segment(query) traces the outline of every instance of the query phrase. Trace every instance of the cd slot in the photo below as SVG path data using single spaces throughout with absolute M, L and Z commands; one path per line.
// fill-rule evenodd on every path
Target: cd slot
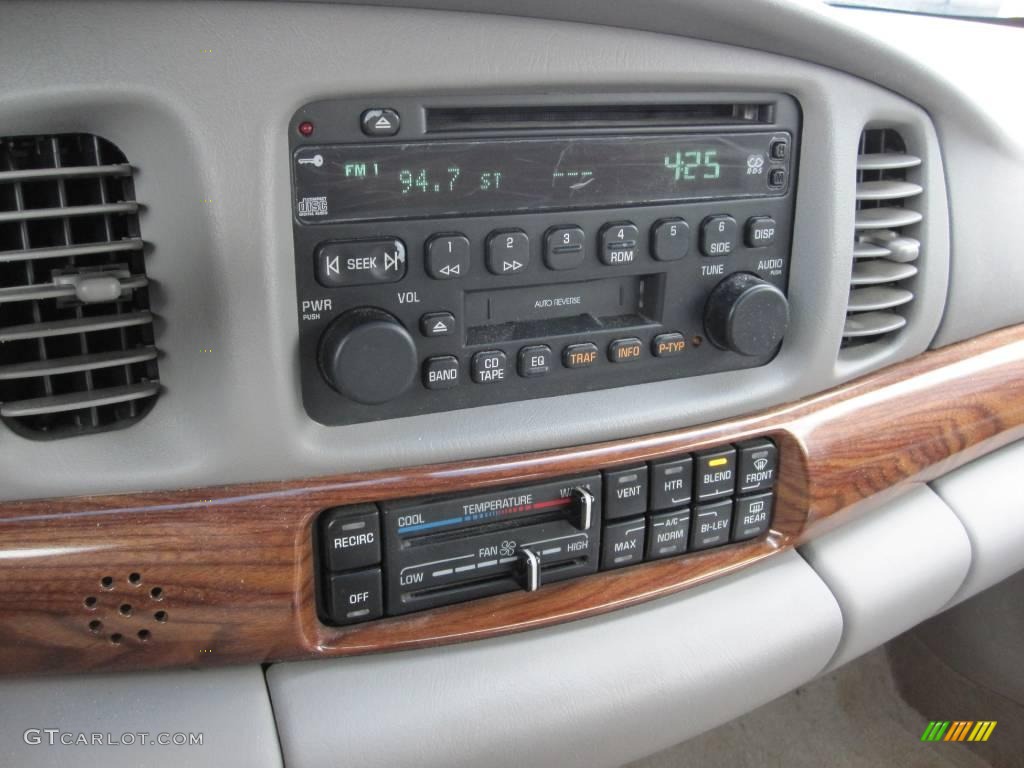
M 636 128 L 738 125 L 770 125 L 774 118 L 774 103 L 744 103 L 718 102 L 713 103 L 591 105 L 432 107 L 426 108 L 426 133 L 443 133 L 492 130 L 517 131 L 564 129 Z

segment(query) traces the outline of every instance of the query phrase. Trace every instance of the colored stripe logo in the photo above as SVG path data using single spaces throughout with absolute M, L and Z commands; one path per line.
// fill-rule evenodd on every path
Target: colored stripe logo
M 935 742 L 940 741 L 962 741 L 983 742 L 988 740 L 997 724 L 997 721 L 930 721 L 921 736 L 921 741 Z

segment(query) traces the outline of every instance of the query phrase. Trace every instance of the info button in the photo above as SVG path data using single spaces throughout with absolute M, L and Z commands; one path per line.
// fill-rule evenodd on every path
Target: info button
M 400 239 L 381 239 L 377 240 L 349 241 L 324 243 L 318 247 L 315 257 L 316 280 L 325 287 L 340 287 L 394 282 L 404 278 L 407 268 L 406 247 Z

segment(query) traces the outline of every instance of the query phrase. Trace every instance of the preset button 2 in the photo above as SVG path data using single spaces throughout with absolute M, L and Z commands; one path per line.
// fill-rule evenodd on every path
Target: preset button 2
M 530 250 L 529 239 L 525 232 L 518 230 L 494 232 L 488 236 L 486 244 L 486 257 L 488 270 L 497 275 L 506 275 L 520 273 L 527 267 L 530 261 Z

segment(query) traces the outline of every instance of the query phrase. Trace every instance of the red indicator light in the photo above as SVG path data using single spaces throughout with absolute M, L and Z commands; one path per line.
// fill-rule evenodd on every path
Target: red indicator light
M 314 130 L 314 126 L 312 122 L 308 121 L 304 121 L 298 125 L 298 130 L 301 135 L 305 137 L 311 136 Z

